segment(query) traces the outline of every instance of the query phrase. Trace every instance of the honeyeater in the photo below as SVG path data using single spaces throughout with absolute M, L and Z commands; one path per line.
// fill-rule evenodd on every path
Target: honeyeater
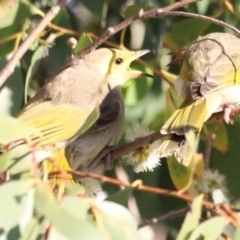
M 122 93 L 122 85 L 128 80 L 145 75 L 140 71 L 130 69 L 129 66 L 132 61 L 149 52 L 148 50 L 130 51 L 104 48 L 100 48 L 92 52 L 80 59 L 77 58 L 73 59 L 70 65 L 64 68 L 55 76 L 48 81 L 36 94 L 23 109 L 19 114 L 18 118 L 33 126 L 41 131 L 42 135 L 40 139 L 36 140 L 38 145 L 51 154 L 51 159 L 45 160 L 45 165 L 49 172 L 61 170 L 67 171 L 71 169 L 76 170 L 86 170 L 88 166 L 95 160 L 105 147 L 110 146 L 114 146 L 118 141 L 122 134 L 124 121 L 124 105 Z M 97 113 L 97 117 L 92 123 L 90 128 L 83 132 L 81 130 L 87 119 L 91 119 L 91 115 L 95 110 Z M 61 184 L 62 178 L 59 174 L 53 178 L 52 181 L 54 186 Z M 73 181 L 72 175 L 68 174 L 68 180 Z
M 184 52 L 182 57 L 180 74 L 176 81 L 175 87 L 178 95 L 182 97 L 183 101 L 179 108 L 177 109 L 161 128 L 160 132 L 166 136 L 159 149 L 159 153 L 161 157 L 166 157 L 171 155 L 175 155 L 176 159 L 184 165 L 188 165 L 192 158 L 194 150 L 188 142 L 185 134 L 191 131 L 195 132 L 198 138 L 204 123 L 209 119 L 212 114 L 223 111 L 223 117 L 226 123 L 232 123 L 234 118 L 231 112 L 240 102 L 240 39 L 233 35 L 228 33 L 212 33 L 204 36 L 192 43 Z

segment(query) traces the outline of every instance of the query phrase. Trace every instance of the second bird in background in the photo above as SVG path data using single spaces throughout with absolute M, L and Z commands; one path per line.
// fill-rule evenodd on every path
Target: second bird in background
M 167 121 L 161 129 L 161 133 L 167 136 L 160 146 L 159 151 L 161 157 L 167 157 L 173 154 L 181 164 L 188 166 L 193 156 L 194 150 L 186 139 L 185 134 L 191 131 L 195 132 L 198 138 L 204 123 L 216 112 L 224 111 L 224 119 L 226 123 L 234 123 L 231 112 L 234 107 L 240 104 L 240 39 L 235 36 L 228 33 L 212 33 L 203 37 L 196 41 L 186 49 L 182 57 L 182 62 L 180 74 L 176 82 L 176 88 L 178 95 L 183 98 L 183 102 L 180 106 Z

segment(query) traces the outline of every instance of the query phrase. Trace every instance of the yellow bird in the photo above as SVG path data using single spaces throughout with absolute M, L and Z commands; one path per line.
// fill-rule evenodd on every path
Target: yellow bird
M 160 146 L 159 151 L 161 157 L 166 157 L 174 154 L 176 158 L 182 164 L 187 166 L 191 160 L 193 155 L 193 151 L 186 139 L 185 134 L 191 130 L 195 132 L 198 136 L 205 122 L 216 112 L 224 111 L 224 119 L 226 123 L 234 123 L 233 108 L 240 104 L 240 39 L 235 36 L 228 33 L 211 33 L 201 38 L 196 41 L 186 49 L 182 57 L 182 61 L 180 75 L 177 80 L 175 85 L 178 95 L 183 98 L 183 102 L 180 106 L 167 121 L 162 127 L 160 132 L 168 136 Z
M 129 68 L 130 63 L 150 50 L 126 51 L 114 49 L 101 48 L 92 52 L 81 59 L 74 59 L 70 66 L 64 69 L 51 79 L 41 88 L 20 113 L 18 118 L 28 123 L 38 129 L 42 132 L 42 137 L 38 144 L 52 154 L 52 161 L 47 161 L 47 166 L 48 172 L 57 171 L 60 169 L 67 171 L 71 169 L 75 169 L 87 170 L 87 166 L 93 162 L 106 146 L 114 146 L 118 141 L 122 134 L 124 121 L 124 104 L 122 94 L 122 85 L 128 80 L 142 76 L 144 73 Z M 83 134 L 80 130 L 95 108 L 98 112 L 98 117 L 89 129 Z M 54 185 L 59 185 L 62 181 L 61 176 L 55 176 L 54 181 Z M 68 175 L 69 181 L 73 181 L 72 175 Z

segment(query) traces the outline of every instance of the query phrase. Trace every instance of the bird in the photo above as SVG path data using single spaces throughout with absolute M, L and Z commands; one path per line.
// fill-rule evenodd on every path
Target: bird
M 194 154 L 194 150 L 190 143 L 187 141 L 186 136 L 189 132 L 194 132 L 197 139 L 204 124 L 214 113 L 223 112 L 223 120 L 228 124 L 233 124 L 236 116 L 234 113 L 237 107 L 240 103 L 240 39 L 229 33 L 214 32 L 206 35 L 198 39 L 185 49 L 182 55 L 180 73 L 175 84 L 175 89 L 179 97 L 183 99 L 181 105 L 175 111 L 161 128 L 160 133 L 164 135 L 163 141 L 160 145 L 158 152 L 161 158 L 174 155 L 178 162 L 186 166 L 188 166 Z
M 45 161 L 45 167 L 49 173 L 61 169 L 65 171 L 72 170 L 80 170 L 87 171 L 87 166 L 93 162 L 106 146 L 114 146 L 122 135 L 124 123 L 124 105 L 122 91 L 123 84 L 127 81 L 145 75 L 143 72 L 129 68 L 130 63 L 150 51 L 148 50 L 131 51 L 108 48 L 100 48 L 94 51 L 81 58 L 74 58 L 71 63 L 64 67 L 42 87 L 23 109 L 18 116 L 19 119 L 38 129 L 42 134 L 41 139 L 31 139 L 46 151 L 50 153 L 52 161 Z M 52 176 L 53 187 L 62 185 L 62 176 L 56 175 Z M 68 174 L 67 179 L 70 183 L 74 183 L 75 181 L 72 175 Z

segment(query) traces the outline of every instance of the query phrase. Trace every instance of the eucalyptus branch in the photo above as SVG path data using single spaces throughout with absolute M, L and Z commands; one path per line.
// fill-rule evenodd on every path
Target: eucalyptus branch
M 123 156 L 124 155 L 128 154 L 133 151 L 139 148 L 152 143 L 157 140 L 165 136 L 158 131 L 156 132 L 155 132 L 146 136 L 139 138 L 138 138 L 132 142 L 125 145 L 117 148 L 111 151 L 111 157 L 112 159 L 117 158 L 119 158 Z
M 178 217 L 185 216 L 190 209 L 190 207 L 186 207 L 178 210 L 172 211 L 171 211 L 163 215 L 149 219 L 145 219 L 140 223 L 138 225 L 138 229 L 139 229 L 146 226 L 151 225 L 158 223 L 162 221 L 165 221 L 174 219 Z
M 83 57 L 87 54 L 93 51 L 106 40 L 116 33 L 130 25 L 135 21 L 141 19 L 153 18 L 157 18 L 163 16 L 164 14 L 162 13 L 172 11 L 176 9 L 180 8 L 192 3 L 196 2 L 198 0 L 183 0 L 181 1 L 180 1 L 165 7 L 144 12 L 143 10 L 140 10 L 139 13 L 134 15 L 113 27 L 108 27 L 107 31 L 106 31 L 90 45 L 87 47 L 77 55 L 78 59 Z
M 99 37 L 90 45 L 77 55 L 78 59 L 82 57 L 94 50 L 100 45 L 113 35 L 124 28 L 125 28 L 135 21 L 141 19 L 153 18 L 157 18 L 165 16 L 180 16 L 198 18 L 204 20 L 209 21 L 216 24 L 227 27 L 231 29 L 236 33 L 240 34 L 239 30 L 224 22 L 213 18 L 202 15 L 192 13 L 172 11 L 185 6 L 192 3 L 196 2 L 198 0 L 183 0 L 165 7 L 149 11 L 144 12 L 143 10 L 140 10 L 139 13 L 129 18 L 113 27 L 109 27 L 106 32 L 105 32 Z M 43 31 L 46 26 L 50 24 L 51 20 L 55 17 L 62 7 L 66 5 L 69 0 L 60 0 L 59 3 L 52 7 L 33 30 L 21 45 L 0 73 L 0 86 L 2 86 L 6 79 L 12 74 L 17 63 L 21 58 L 30 46 L 36 39 L 39 34 Z M 70 63 L 65 64 L 69 65 Z
M 59 2 L 51 8 L 37 25 L 23 42 L 15 53 L 12 57 L 8 62 L 5 67 L 1 70 L 0 75 L 0 87 L 1 87 L 9 76 L 13 73 L 16 66 L 19 61 L 28 49 L 37 38 L 38 36 L 59 12 L 63 6 L 64 6 L 70 1 L 68 0 L 59 0 Z
M 135 139 L 134 141 L 126 144 L 111 151 L 111 159 L 114 159 L 119 158 L 130 153 L 135 150 L 144 146 L 152 143 L 155 141 L 163 138 L 167 136 L 160 133 L 160 131 L 156 131 L 158 132 L 155 132 L 143 137 Z M 211 116 L 208 121 L 214 121 L 222 119 L 224 119 L 224 111 L 223 111 L 216 113 Z M 240 115 L 240 108 L 233 108 L 230 116 L 234 118 L 235 118 Z M 211 151 L 206 153 L 205 152 L 207 158 L 210 158 Z M 214 134 L 216 133 L 217 129 L 218 128 L 214 129 L 213 133 L 211 137 L 214 138 Z M 207 143 L 210 144 L 208 147 L 212 147 L 212 143 Z
M 130 183 L 118 180 L 119 179 L 111 178 L 106 176 L 93 173 L 77 171 L 68 171 L 65 173 L 69 173 L 73 175 L 77 178 L 84 178 L 89 177 L 98 180 L 98 181 L 111 184 L 124 187 L 129 187 L 134 189 L 135 190 L 152 193 L 160 195 L 173 197 L 181 199 L 192 203 L 195 198 L 196 197 L 183 193 L 181 193 L 177 191 L 173 191 L 166 189 L 143 185 L 141 181 L 136 181 L 132 183 Z M 224 208 L 219 207 L 212 202 L 204 200 L 203 199 L 202 204 L 202 205 L 208 209 L 208 210 L 224 217 L 231 223 L 235 226 L 236 226 L 240 223 L 240 219 L 237 214 L 232 213 L 233 214 L 229 214 Z M 62 173 L 60 172 L 52 172 L 48 175 L 52 176 L 58 174 Z
M 187 12 L 175 11 L 166 11 L 162 13 L 162 16 L 178 16 L 194 18 L 200 19 L 206 21 L 208 21 L 214 24 L 221 26 L 226 27 L 230 29 L 238 35 L 240 35 L 240 30 L 234 27 L 227 23 L 217 19 L 207 16 L 199 14 Z
M 132 16 L 124 21 L 113 27 L 109 27 L 106 32 L 105 32 L 98 38 L 89 46 L 85 48 L 82 52 L 77 55 L 77 57 L 81 58 L 82 57 L 94 50 L 100 45 L 107 39 L 116 33 L 125 28 L 131 24 L 135 21 L 141 19 L 155 18 L 159 18 L 165 16 L 179 16 L 195 18 L 210 22 L 221 26 L 226 27 L 232 30 L 237 34 L 240 35 L 240 30 L 220 20 L 210 17 L 199 14 L 177 11 L 172 11 L 174 10 L 184 6 L 191 3 L 196 2 L 196 0 L 185 0 L 178 2 L 177 2 L 173 4 L 166 7 L 161 8 L 148 11 L 144 12 L 143 10 L 140 10 L 138 14 Z

